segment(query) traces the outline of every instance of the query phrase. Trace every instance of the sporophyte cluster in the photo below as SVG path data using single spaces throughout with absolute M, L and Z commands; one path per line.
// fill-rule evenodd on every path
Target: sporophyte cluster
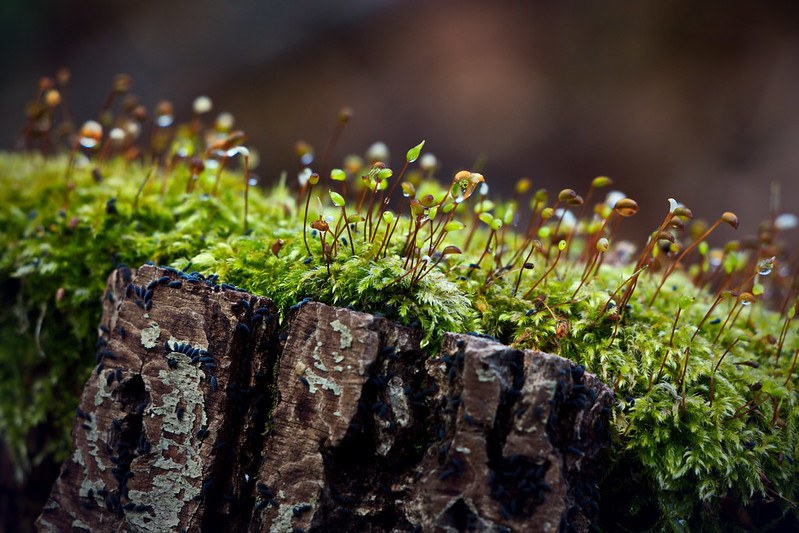
M 773 500 L 783 512 L 796 512 L 799 407 L 797 401 L 799 255 L 780 245 L 780 233 L 796 226 L 795 215 L 775 213 L 761 225 L 757 237 L 711 246 L 709 234 L 734 235 L 739 219 L 728 211 L 708 225 L 674 199 L 665 200 L 662 221 L 641 244 L 616 238 L 620 224 L 634 224 L 639 204 L 616 190 L 610 177 L 596 177 L 586 191 L 534 189 L 531 179 L 518 180 L 512 201 L 491 197 L 487 177 L 467 169 L 445 177 L 423 141 L 408 150 L 393 169 L 389 150 L 381 142 L 336 164 L 331 155 L 353 113 L 342 109 L 321 156 L 302 140 L 295 147 L 297 168 L 267 187 L 257 183 L 258 154 L 227 112 L 211 118 L 212 100 L 197 98 L 188 122 L 177 122 L 172 104 L 162 100 L 151 112 L 133 95 L 130 76 L 118 75 L 96 118 L 76 127 L 68 107 L 69 73 L 61 70 L 54 79 L 43 78 L 28 109 L 18 152 L 0 154 L 0 276 L 4 305 L 0 311 L 0 429 L 21 477 L 43 456 L 65 457 L 70 423 L 81 386 L 90 372 L 106 277 L 119 264 L 137 266 L 148 261 L 208 276 L 272 299 L 283 315 L 295 303 L 309 299 L 371 313 L 421 329 L 426 347 L 433 355 L 444 332 L 474 332 L 520 348 L 551 352 L 574 360 L 606 382 L 616 392 L 610 477 L 632 465 L 638 476 L 614 482 L 657 501 L 653 527 L 676 530 L 714 523 L 722 505 L 750 506 Z M 36 427 L 47 424 L 57 429 L 42 449 L 30 449 L 28 437 Z

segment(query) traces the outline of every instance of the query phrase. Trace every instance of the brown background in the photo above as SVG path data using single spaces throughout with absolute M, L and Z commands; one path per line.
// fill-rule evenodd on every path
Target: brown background
M 171 98 L 185 116 L 195 95 L 210 94 L 218 109 L 232 111 L 264 158 L 258 172 L 265 181 L 293 166 L 292 143 L 301 137 L 321 150 L 342 104 L 355 108 L 355 119 L 343 138 L 337 156 L 362 151 L 374 140 L 386 141 L 398 157 L 422 138 L 441 161 L 446 175 L 485 157 L 484 173 L 494 190 L 506 190 L 521 175 L 533 178 L 535 187 L 584 189 L 595 175 L 606 174 L 644 207 L 637 218 L 644 234 L 664 215 L 669 195 L 687 204 L 698 215 L 711 220 L 729 208 L 741 217 L 740 237 L 752 232 L 769 211 L 769 182 L 781 182 L 783 210 L 795 210 L 799 190 L 799 2 L 697 2 L 688 0 L 551 2 L 399 1 L 322 0 L 269 2 L 256 0 L 111 3 L 98 1 L 5 0 L 0 8 L 0 143 L 10 147 L 22 121 L 22 109 L 38 77 L 66 64 L 73 70 L 75 110 L 80 118 L 95 114 L 114 74 L 123 70 L 135 76 L 135 91 L 151 106 L 160 98 Z M 725 228 L 718 238 L 732 238 L 732 230 Z

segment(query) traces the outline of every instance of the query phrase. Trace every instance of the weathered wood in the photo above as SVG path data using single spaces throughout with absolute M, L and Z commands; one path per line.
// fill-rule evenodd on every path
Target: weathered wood
M 314 525 L 327 530 L 351 522 L 359 531 L 388 504 L 378 490 L 379 481 L 386 473 L 378 471 L 381 461 L 397 461 L 391 454 L 397 439 L 414 422 L 403 387 L 419 379 L 425 354 L 419 352 L 419 331 L 393 324 L 382 318 L 316 303 L 307 303 L 291 317 L 282 356 L 278 384 L 281 401 L 275 413 L 272 432 L 267 439 L 257 488 L 259 501 L 250 524 L 250 531 L 290 531 L 294 528 L 310 529 Z
M 134 276 L 126 269 L 117 270 L 109 279 L 98 346 L 98 367 L 85 386 L 73 430 L 74 452 L 64 465 L 37 525 L 40 530 L 133 530 L 137 531 L 200 530 L 227 510 L 218 499 L 230 491 L 235 496 L 252 490 L 252 482 L 248 487 L 241 470 L 247 466 L 238 450 L 247 448 L 242 414 L 253 395 L 241 392 L 255 386 L 259 372 L 263 373 L 275 355 L 268 348 L 275 331 L 274 310 L 270 300 L 188 279 L 155 267 L 143 266 Z M 266 311 L 256 320 L 256 309 Z
M 416 523 L 444 531 L 477 530 L 554 531 L 572 528 L 582 531 L 597 514 L 593 486 L 595 458 L 610 443 L 607 422 L 612 399 L 612 391 L 567 359 L 539 352 L 515 350 L 490 340 L 464 335 L 446 335 L 440 358 L 431 360 L 428 367 L 438 386 L 433 405 L 444 406 L 438 410 L 439 428 L 438 440 L 418 470 L 424 474 L 415 487 L 407 508 Z
M 282 401 L 274 416 L 274 434 L 268 439 L 259 478 L 259 500 L 250 531 L 331 530 L 383 531 L 390 530 L 460 531 L 464 529 L 529 531 L 534 524 L 536 530 L 585 529 L 597 513 L 593 484 L 595 458 L 609 443 L 607 424 L 613 394 L 593 376 L 564 358 L 531 351 L 519 351 L 489 340 L 467 335 L 446 335 L 439 357 L 426 360 L 409 332 L 371 316 L 309 303 L 293 317 L 283 354 L 279 383 Z M 407 340 L 387 344 L 386 337 Z
M 87 383 L 73 431 L 75 451 L 66 463 L 37 525 L 43 530 L 194 531 L 339 531 L 351 531 L 585 530 L 596 517 L 595 481 L 597 458 L 610 442 L 607 426 L 613 393 L 583 369 L 560 357 L 507 347 L 492 340 L 468 335 L 445 335 L 439 354 L 431 358 L 420 346 L 420 332 L 371 315 L 311 302 L 292 308 L 280 336 L 270 301 L 152 267 L 143 267 L 133 276 L 120 269 L 110 278 L 101 331 L 99 369 Z

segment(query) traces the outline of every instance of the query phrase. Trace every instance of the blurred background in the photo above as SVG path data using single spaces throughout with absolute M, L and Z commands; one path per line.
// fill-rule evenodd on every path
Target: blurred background
M 257 171 L 263 181 L 276 178 L 283 169 L 295 169 L 294 142 L 304 138 L 321 153 L 342 105 L 356 112 L 337 149 L 336 159 L 350 152 L 362 153 L 374 141 L 385 141 L 400 161 L 406 149 L 424 139 L 441 163 L 443 177 L 479 162 L 494 192 L 512 193 L 512 184 L 523 175 L 533 179 L 535 189 L 572 187 L 583 194 L 593 176 L 608 175 L 643 207 L 637 218 L 644 235 L 664 216 L 670 195 L 692 208 L 697 216 L 713 220 L 724 210 L 735 210 L 741 220 L 741 236 L 752 233 L 769 211 L 769 183 L 781 182 L 783 211 L 795 209 L 799 188 L 799 2 L 773 2 L 664 0 L 645 2 L 618 0 L 550 3 L 523 1 L 282 0 L 108 2 L 97 0 L 4 0 L 0 5 L 0 144 L 9 148 L 24 121 L 23 110 L 39 78 L 67 65 L 73 72 L 73 108 L 78 119 L 94 118 L 116 72 L 133 75 L 134 90 L 151 109 L 160 98 L 171 99 L 185 119 L 195 95 L 211 95 L 217 111 L 231 111 L 263 158 Z
M 643 207 L 628 229 L 647 235 L 664 215 L 671 195 L 690 207 L 698 217 L 714 220 L 724 210 L 736 211 L 742 223 L 737 235 L 724 225 L 714 237 L 719 240 L 754 234 L 758 222 L 770 214 L 770 183 L 780 183 L 782 211 L 799 212 L 799 1 L 615 0 L 562 2 L 445 0 L 280 0 L 193 0 L 114 2 L 95 0 L 1 0 L 0 5 L 0 149 L 12 148 L 39 78 L 65 66 L 72 70 L 71 106 L 78 120 L 95 118 L 117 72 L 134 76 L 134 91 L 151 110 L 162 97 L 174 101 L 180 119 L 189 119 L 193 97 L 208 94 L 218 110 L 232 112 L 262 157 L 257 172 L 264 183 L 295 167 L 294 142 L 304 138 L 321 154 L 342 105 L 354 108 L 354 116 L 336 150 L 334 161 L 349 153 L 363 153 L 374 140 L 387 142 L 398 165 L 407 149 L 424 139 L 441 163 L 441 178 L 478 163 L 494 193 L 510 196 L 517 178 L 530 176 L 536 188 L 585 190 L 593 177 L 605 174 Z M 59 465 L 43 464 L 26 489 L 31 499 L 19 502 L 4 457 L 0 453 L 0 516 L 14 512 L 35 517 Z

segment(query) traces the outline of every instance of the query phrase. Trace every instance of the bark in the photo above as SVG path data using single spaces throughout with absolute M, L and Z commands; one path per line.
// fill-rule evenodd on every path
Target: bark
M 569 361 L 553 355 L 516 350 L 484 337 L 447 334 L 435 358 L 421 349 L 419 332 L 372 315 L 305 301 L 291 309 L 280 334 L 272 302 L 196 277 L 146 266 L 134 275 L 121 269 L 110 277 L 99 343 L 98 369 L 86 385 L 73 429 L 74 453 L 65 463 L 37 525 L 41 530 L 194 531 L 321 531 L 342 530 L 363 531 L 529 531 L 586 530 L 597 517 L 596 475 L 602 452 L 609 444 L 608 421 L 613 394 L 605 385 Z
M 84 389 L 73 429 L 74 452 L 64 465 L 37 525 L 40 530 L 127 530 L 136 531 L 199 530 L 222 515 L 246 513 L 247 483 L 240 483 L 258 451 L 250 446 L 260 435 L 253 436 L 246 416 L 258 418 L 258 409 L 269 403 L 271 373 L 277 353 L 269 348 L 276 331 L 275 310 L 270 300 L 217 286 L 145 265 L 132 280 L 129 270 L 117 270 L 109 279 L 98 345 L 98 365 Z

